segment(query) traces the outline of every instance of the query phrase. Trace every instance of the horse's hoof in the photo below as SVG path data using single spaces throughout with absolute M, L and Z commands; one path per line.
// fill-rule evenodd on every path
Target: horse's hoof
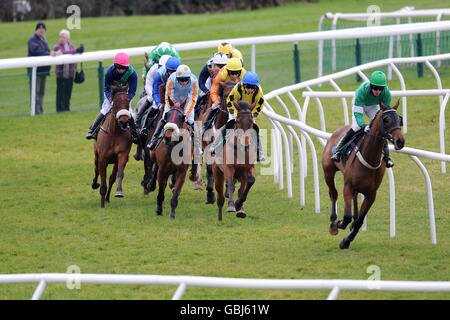
M 245 218 L 246 216 L 246 215 L 243 211 L 239 211 L 236 215 L 236 217 L 241 218 Z
M 340 243 L 339 245 L 340 249 L 348 249 L 350 245 L 350 241 L 346 241 L 345 237 Z
M 194 190 L 203 190 L 203 187 L 201 183 L 196 183 L 194 187 Z
M 121 191 L 117 191 L 115 195 L 115 197 L 123 198 L 124 196 L 123 192 Z
M 170 220 L 174 220 L 175 219 L 175 215 L 173 215 L 171 214 L 169 218 Z
M 339 231 L 335 223 L 331 223 L 329 229 L 329 233 L 334 236 L 338 234 Z
M 236 211 L 235 206 L 231 205 L 230 204 L 226 210 L 228 212 L 235 212 Z
M 93 190 L 94 188 L 94 190 L 99 188 L 100 186 L 100 184 L 98 183 L 92 183 L 91 186 Z
M 242 209 L 243 212 L 242 208 L 243 202 L 238 199 L 235 203 L 235 208 L 239 213 Z
M 196 173 L 192 173 L 191 171 L 191 174 L 189 176 L 189 180 L 195 182 L 196 180 Z
M 212 195 L 207 195 L 207 197 L 205 203 L 206 204 L 214 204 L 216 200 L 215 195 L 213 192 Z
M 158 216 L 162 216 L 162 212 L 158 212 L 157 210 L 156 215 Z

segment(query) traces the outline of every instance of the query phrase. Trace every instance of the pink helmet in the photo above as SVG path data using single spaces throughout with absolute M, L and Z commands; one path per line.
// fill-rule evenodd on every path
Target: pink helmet
M 121 52 L 116 55 L 113 62 L 114 64 L 118 64 L 122 66 L 128 67 L 130 65 L 130 61 L 129 56 L 125 53 Z

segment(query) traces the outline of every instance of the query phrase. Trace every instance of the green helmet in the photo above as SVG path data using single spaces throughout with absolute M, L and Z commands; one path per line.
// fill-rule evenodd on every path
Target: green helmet
M 387 85 L 386 77 L 383 71 L 374 71 L 371 75 L 370 80 L 370 84 L 374 85 L 375 86 L 383 86 L 383 87 Z
M 158 63 L 159 60 L 161 56 L 165 55 L 169 55 L 178 58 L 180 58 L 179 54 L 176 48 L 167 42 L 163 42 L 153 49 L 149 56 L 149 63 L 150 61 L 153 63 Z

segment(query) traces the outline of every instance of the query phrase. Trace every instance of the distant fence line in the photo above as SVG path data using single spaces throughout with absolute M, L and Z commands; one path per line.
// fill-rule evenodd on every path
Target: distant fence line
M 216 48 L 219 43 L 226 41 L 231 43 L 235 46 L 251 46 L 251 61 L 250 70 L 256 71 L 256 45 L 263 44 L 278 43 L 325 40 L 338 39 L 346 39 L 369 38 L 408 34 L 415 34 L 450 30 L 450 21 L 442 21 L 438 22 L 431 22 L 397 25 L 394 28 L 390 25 L 334 30 L 318 32 L 298 33 L 282 35 L 251 37 L 243 38 L 214 40 L 175 44 L 174 45 L 179 51 L 183 51 L 203 49 Z M 31 96 L 35 98 L 36 82 L 36 70 L 38 66 L 56 65 L 93 61 L 99 61 L 99 91 L 101 91 L 103 83 L 102 65 L 102 61 L 108 59 L 113 59 L 116 54 L 120 52 L 125 52 L 131 56 L 142 56 L 147 52 L 151 51 L 155 46 L 145 46 L 147 47 L 127 48 L 90 52 L 86 52 L 80 55 L 70 55 L 34 57 L 28 57 L 4 59 L 0 59 L 0 70 L 4 69 L 25 68 L 32 68 L 31 85 Z M 33 116 L 35 112 L 34 100 L 32 97 L 30 106 L 30 114 Z M 103 97 L 100 93 L 99 97 L 101 105 Z M 319 60 L 321 59 L 319 50 Z

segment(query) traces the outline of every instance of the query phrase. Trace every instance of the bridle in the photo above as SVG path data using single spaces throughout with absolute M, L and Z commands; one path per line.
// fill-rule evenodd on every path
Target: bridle
M 380 135 L 373 134 L 369 132 L 365 133 L 378 139 L 390 140 L 389 141 L 393 143 L 394 143 L 393 138 L 393 133 L 397 130 L 401 130 L 401 121 L 399 121 L 395 118 L 399 117 L 397 113 L 396 109 L 391 108 L 386 110 L 382 111 L 382 118 L 380 122 Z M 392 127 L 387 130 L 386 129 L 384 125 L 384 121 L 385 116 L 388 116 L 395 123 L 400 123 L 397 125 Z M 371 127 L 373 122 L 376 118 L 378 114 L 382 110 L 379 110 L 372 121 L 369 127 Z

